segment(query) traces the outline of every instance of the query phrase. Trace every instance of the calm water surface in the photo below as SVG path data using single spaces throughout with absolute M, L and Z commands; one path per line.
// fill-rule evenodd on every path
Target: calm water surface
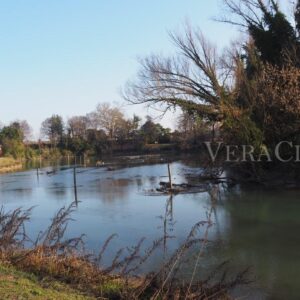
M 215 242 L 209 244 L 206 255 L 202 260 L 203 273 L 229 258 L 233 270 L 241 270 L 251 265 L 256 281 L 251 287 L 251 291 L 247 288 L 237 291 L 239 295 L 245 295 L 247 299 L 300 299 L 300 216 L 300 193 L 296 191 L 268 191 L 252 188 L 247 189 L 235 188 L 229 192 L 225 192 L 213 213 L 214 226 L 210 228 L 209 239 Z M 162 236 L 162 217 L 165 213 L 167 201 L 171 201 L 166 195 L 154 195 L 148 192 L 158 187 L 160 181 L 167 181 L 167 164 L 156 164 L 122 168 L 110 172 L 105 168 L 77 168 L 77 180 L 78 206 L 73 215 L 75 221 L 69 224 L 67 236 L 77 236 L 85 232 L 87 248 L 96 252 L 110 234 L 117 233 L 119 237 L 112 241 L 104 259 L 108 262 L 119 248 L 136 244 L 141 237 L 146 237 L 145 247 L 150 245 L 152 241 Z M 46 174 L 53 168 L 41 168 L 39 178 L 35 169 L 0 176 L 0 201 L 7 211 L 19 207 L 27 208 L 34 206 L 31 222 L 27 224 L 27 231 L 33 238 L 42 229 L 46 228 L 54 214 L 63 206 L 67 206 L 74 200 L 73 177 L 73 169 L 66 168 L 58 168 L 55 174 Z M 171 252 L 183 242 L 193 225 L 200 220 L 204 220 L 211 205 L 208 193 L 179 194 L 173 197 L 170 226 L 176 238 L 168 242 L 168 248 Z M 176 161 L 171 164 L 174 181 L 179 183 L 188 182 L 189 175 L 197 173 L 200 169 L 195 167 L 187 161 Z M 158 251 L 145 266 L 145 270 L 158 266 L 163 256 Z

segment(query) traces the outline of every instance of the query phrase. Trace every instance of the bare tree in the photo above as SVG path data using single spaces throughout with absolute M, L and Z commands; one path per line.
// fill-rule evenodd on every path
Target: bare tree
M 103 129 L 109 137 L 110 138 L 115 138 L 115 135 L 118 129 L 122 128 L 124 124 L 124 116 L 121 110 L 117 107 L 113 107 L 108 103 L 99 103 L 95 111 L 89 114 L 88 115 L 90 127 L 98 130 Z
M 262 21 L 263 19 L 263 13 L 270 7 L 265 5 L 264 1 L 260 0 L 223 0 L 224 3 L 227 10 L 227 14 L 216 20 L 224 22 L 234 25 L 237 25 L 242 28 L 248 29 L 249 26 L 253 24 L 259 27 L 263 28 L 264 25 Z M 275 1 L 268 1 L 273 3 Z M 230 17 L 227 16 L 230 15 Z
M 53 116 L 44 120 L 41 126 L 41 133 L 42 135 L 50 140 L 52 147 L 56 147 L 57 143 L 62 139 L 62 137 L 64 130 L 64 125 L 62 117 L 58 115 L 53 115 Z
M 71 117 L 68 121 L 68 128 L 67 128 L 71 137 L 80 137 L 85 138 L 88 127 L 88 118 L 85 116 L 73 116 L 75 117 Z
M 28 142 L 32 137 L 32 129 L 28 122 L 25 120 L 16 120 L 11 123 L 11 127 L 12 126 L 16 128 L 21 131 L 23 141 L 26 142 Z
M 203 36 L 200 30 L 191 31 L 191 27 L 187 26 L 183 35 L 171 34 L 172 40 L 179 51 L 175 57 L 163 57 L 155 55 L 146 58 L 140 61 L 141 65 L 141 69 L 135 82 L 129 82 L 124 91 L 124 98 L 134 104 L 139 104 L 143 103 L 152 106 L 158 107 L 164 111 L 178 107 L 188 112 L 195 112 L 199 115 L 210 120 L 216 120 L 220 118 L 220 106 L 223 98 L 230 93 L 230 87 L 226 85 L 226 80 L 229 75 L 228 69 L 223 69 L 215 47 L 210 44 Z
M 220 18 L 215 19 L 218 21 L 225 22 L 233 25 L 237 25 L 238 27 L 247 29 L 251 26 L 256 26 L 262 29 L 266 27 L 268 23 L 268 18 L 277 13 L 281 13 L 279 4 L 277 0 L 223 0 L 225 6 L 226 14 Z M 299 5 L 299 0 L 293 1 L 284 1 L 288 12 L 293 12 L 290 14 L 295 16 L 287 16 L 293 18 L 297 26 L 297 21 Z
M 27 142 L 32 138 L 32 128 L 26 120 L 22 120 L 21 122 L 20 120 L 20 126 L 24 137 L 24 141 Z

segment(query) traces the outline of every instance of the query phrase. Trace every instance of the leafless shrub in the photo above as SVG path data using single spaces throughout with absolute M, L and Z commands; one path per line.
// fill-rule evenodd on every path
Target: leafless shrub
M 0 251 L 10 250 L 12 248 L 16 248 L 23 247 L 25 240 L 27 240 L 27 235 L 26 235 L 24 223 L 29 220 L 32 208 L 24 211 L 18 208 L 11 212 L 5 212 L 2 205 L 0 212 Z
M 83 243 L 82 237 L 64 240 L 64 235 L 66 231 L 68 221 L 73 220 L 70 216 L 75 207 L 73 203 L 68 207 L 60 209 L 53 219 L 51 224 L 47 230 L 39 235 L 36 241 L 32 243 L 32 248 L 26 249 L 24 245 L 26 235 L 23 223 L 30 219 L 30 210 L 23 211 L 19 209 L 9 213 L 4 213 L 3 207 L 0 213 L 0 251 L 5 254 L 5 259 L 17 267 L 44 277 L 56 278 L 74 285 L 79 289 L 98 297 L 105 297 L 109 299 L 217 299 L 228 297 L 228 290 L 240 284 L 249 283 L 246 279 L 247 271 L 242 272 L 232 279 L 227 280 L 226 263 L 222 264 L 204 280 L 196 280 L 195 275 L 198 265 L 198 261 L 194 266 L 193 275 L 189 281 L 183 282 L 178 275 L 181 268 L 187 261 L 188 251 L 192 249 L 199 249 L 198 257 L 203 255 L 204 248 L 208 241 L 208 230 L 213 224 L 211 218 L 211 209 L 206 221 L 201 221 L 194 225 L 184 242 L 169 258 L 164 260 L 159 270 L 151 272 L 142 277 L 135 275 L 140 268 L 162 245 L 165 250 L 167 241 L 170 237 L 165 223 L 163 236 L 152 243 L 150 247 L 142 250 L 145 241 L 143 237 L 134 247 L 118 250 L 110 266 L 104 268 L 101 264 L 104 253 L 115 235 L 110 236 L 106 241 L 97 256 L 88 254 L 79 246 Z M 165 219 L 169 219 L 171 215 L 171 202 L 167 201 Z M 114 291 L 105 289 L 107 283 L 118 286 Z
M 97 258 L 97 263 L 100 265 L 102 261 L 102 258 L 108 246 L 112 240 L 114 238 L 118 235 L 115 234 L 111 234 L 113 235 L 109 236 L 103 245 L 101 249 Z
M 261 108 L 256 112 L 263 129 L 266 133 L 268 139 L 275 142 L 296 137 L 300 128 L 299 120 L 300 112 L 300 99 L 299 95 L 300 89 L 300 71 L 298 67 L 288 66 L 281 68 L 275 66 L 267 65 L 262 69 L 261 77 L 257 85 L 257 104 Z M 286 126 L 282 126 L 281 124 L 286 124 Z

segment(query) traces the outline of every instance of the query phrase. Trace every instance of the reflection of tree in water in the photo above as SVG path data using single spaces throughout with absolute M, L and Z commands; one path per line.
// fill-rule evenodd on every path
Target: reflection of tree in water
M 192 294 L 194 283 L 198 281 L 209 285 L 218 282 L 226 285 L 231 286 L 231 281 L 235 285 L 241 282 L 248 282 L 245 277 L 246 271 L 241 272 L 236 275 L 235 272 L 228 276 L 229 268 L 227 262 L 214 262 L 208 247 L 211 242 L 209 239 L 209 232 L 214 224 L 215 207 L 219 201 L 220 195 L 219 185 L 211 185 L 207 192 L 209 196 L 209 204 L 206 211 L 206 219 L 198 222 L 194 225 L 181 245 L 169 253 L 168 252 L 167 242 L 174 237 L 169 233 L 172 233 L 174 225 L 173 210 L 173 198 L 172 194 L 166 201 L 164 216 L 161 217 L 163 224 L 160 228 L 163 229 L 163 262 L 159 264 L 165 266 L 159 270 L 162 282 L 160 292 L 170 282 L 179 280 L 185 283 L 186 295 Z M 207 260 L 212 262 L 207 266 Z M 195 296 L 193 299 L 203 298 Z M 168 288 L 172 289 L 172 285 Z
M 47 193 L 51 195 L 53 195 L 59 198 L 65 198 L 67 194 L 67 190 L 63 183 L 54 182 L 51 187 L 47 188 Z
M 139 191 L 143 191 L 147 190 L 152 189 L 158 185 L 159 183 L 159 178 L 156 176 L 152 176 L 148 177 L 138 177 L 134 178 L 134 182 L 137 186 L 139 190 Z
M 144 182 L 142 178 L 140 177 L 136 177 L 135 180 L 137 186 L 139 187 L 143 187 L 144 186 Z
M 16 195 L 13 196 L 20 198 L 24 198 L 26 197 L 26 198 L 32 195 L 32 188 L 18 188 L 14 189 L 6 189 L 5 192 L 12 192 Z
M 298 233 L 300 229 L 298 193 L 294 195 L 295 199 L 287 196 L 287 191 L 282 191 L 256 190 L 252 190 L 248 187 L 243 187 L 239 190 L 228 194 L 226 200 L 226 208 L 230 215 L 230 229 L 227 233 L 226 239 L 228 243 L 223 254 L 227 257 L 234 257 L 234 262 L 238 267 L 251 266 L 258 280 L 259 286 L 268 290 L 271 296 L 275 295 L 280 299 L 298 299 L 300 293 L 299 278 L 298 271 L 300 266 L 299 255 L 299 250 L 300 238 Z M 287 289 L 290 291 L 287 296 Z M 216 254 L 220 253 L 216 249 Z M 295 298 L 292 297 L 294 291 Z
M 97 184 L 97 188 L 98 192 L 101 196 L 101 199 L 108 202 L 112 202 L 125 199 L 129 192 L 129 188 L 131 181 L 132 180 L 126 179 L 103 179 L 105 180 L 100 180 Z
M 155 176 L 150 176 L 152 177 L 148 177 L 148 182 L 149 180 L 150 185 L 154 186 L 157 182 L 157 177 Z
M 163 240 L 164 258 L 165 258 L 168 249 L 167 247 L 167 243 L 168 239 L 173 238 L 172 234 L 170 234 L 174 231 L 174 227 L 175 223 L 173 219 L 173 197 L 172 193 L 168 199 L 167 199 L 165 207 L 165 211 L 164 216 L 162 216 L 158 217 L 162 220 L 163 224 L 163 225 L 158 228 L 163 228 Z
M 187 167 L 194 168 L 198 169 L 202 167 L 206 167 L 208 163 L 208 159 L 206 150 L 202 150 L 197 154 L 187 155 L 189 154 L 180 157 L 182 164 Z

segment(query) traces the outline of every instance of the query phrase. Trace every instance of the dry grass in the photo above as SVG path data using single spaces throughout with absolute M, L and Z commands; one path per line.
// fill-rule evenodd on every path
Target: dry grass
M 163 237 L 153 242 L 152 246 L 144 251 L 141 250 L 145 239 L 140 240 L 137 245 L 129 249 L 119 249 L 109 267 L 102 267 L 102 259 L 103 255 L 114 236 L 109 237 L 97 256 L 88 254 L 84 250 L 82 237 L 67 239 L 63 238 L 71 214 L 76 205 L 72 204 L 68 208 L 63 208 L 55 215 L 49 228 L 44 232 L 40 233 L 35 241 L 31 241 L 32 245 L 30 249 L 24 248 L 24 243 L 29 241 L 26 234 L 24 223 L 30 219 L 31 209 L 23 211 L 19 209 L 7 213 L 2 209 L 0 213 L 0 263 L 15 267 L 19 270 L 31 273 L 40 278 L 57 281 L 69 285 L 74 289 L 86 295 L 100 299 L 214 299 L 229 299 L 228 291 L 238 285 L 247 283 L 246 276 L 246 271 L 239 273 L 234 279 L 226 280 L 227 264 L 223 264 L 203 281 L 198 281 L 193 278 L 184 282 L 178 280 L 178 274 L 188 255 L 190 247 L 200 247 L 199 255 L 203 255 L 202 250 L 207 242 L 206 237 L 200 238 L 198 233 L 208 231 L 212 223 L 210 219 L 195 224 L 183 244 L 175 251 L 171 257 L 165 260 L 160 269 L 141 277 L 134 276 L 139 269 L 156 250 L 165 245 L 167 239 L 171 238 L 165 229 Z
M 0 157 L 0 173 L 3 173 L 15 171 L 22 168 L 22 163 L 12 158 L 8 157 Z
M 8 167 L 14 165 L 18 163 L 18 161 L 13 158 L 7 157 L 0 157 L 0 167 Z

